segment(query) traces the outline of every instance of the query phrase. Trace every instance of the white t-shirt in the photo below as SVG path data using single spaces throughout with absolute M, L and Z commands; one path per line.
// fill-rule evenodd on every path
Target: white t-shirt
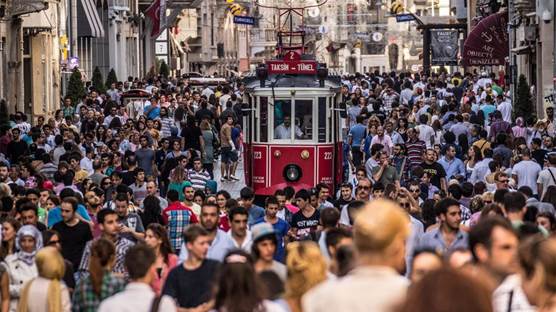
M 543 185 L 543 193 L 540 198 L 542 198 L 542 197 L 548 188 L 548 187 L 552 185 L 556 185 L 555 181 L 556 177 L 556 168 L 552 167 L 545 167 L 539 174 L 538 176 L 537 183 Z
M 527 186 L 531 188 L 534 194 L 538 193 L 536 184 L 539 173 L 541 169 L 540 165 L 533 161 L 529 160 L 523 160 L 518 163 L 513 167 L 512 174 L 517 176 L 518 180 L 517 188 L 523 186 Z
M 511 103 L 507 101 L 504 101 L 497 106 L 497 110 L 501 112 L 503 120 L 511 123 L 511 119 L 512 107 Z
M 431 148 L 431 138 L 435 136 L 435 132 L 433 128 L 430 126 L 421 124 L 417 126 L 417 127 L 419 131 L 419 139 L 425 142 L 427 148 Z

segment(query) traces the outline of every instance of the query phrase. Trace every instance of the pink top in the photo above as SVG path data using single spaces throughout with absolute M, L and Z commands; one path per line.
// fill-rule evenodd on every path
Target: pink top
M 160 295 L 165 282 L 168 275 L 171 270 L 177 265 L 178 261 L 178 257 L 174 254 L 170 254 L 168 257 L 168 263 L 167 265 L 165 261 L 163 264 L 162 269 L 160 276 L 157 274 L 155 278 L 151 283 L 151 286 L 153 290 L 158 295 Z
M 285 207 L 293 214 L 297 213 L 299 210 L 300 209 L 296 206 L 292 204 L 286 204 Z

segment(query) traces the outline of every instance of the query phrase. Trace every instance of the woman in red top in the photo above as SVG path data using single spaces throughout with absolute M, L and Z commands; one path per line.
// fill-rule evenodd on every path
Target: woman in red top
M 161 224 L 153 223 L 147 227 L 145 239 L 146 244 L 154 250 L 157 257 L 155 264 L 156 264 L 157 273 L 156 278 L 152 281 L 151 286 L 157 295 L 160 295 L 162 288 L 163 287 L 169 272 L 177 265 L 178 257 L 173 252 L 166 229 Z
M 228 217 L 229 205 L 227 204 L 230 199 L 231 199 L 231 195 L 226 191 L 224 190 L 220 190 L 216 195 L 216 203 L 218 207 L 220 213 L 219 220 L 219 229 L 223 231 L 227 232 L 230 230 L 230 226 Z

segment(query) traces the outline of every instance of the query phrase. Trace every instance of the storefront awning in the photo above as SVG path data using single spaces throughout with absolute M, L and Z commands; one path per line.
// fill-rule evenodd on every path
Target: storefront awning
M 464 51 L 463 56 L 464 64 L 470 66 L 497 65 L 504 65 L 506 57 L 509 55 L 509 41 L 507 29 L 508 19 L 508 14 L 506 10 L 498 13 L 490 15 L 479 22 L 479 24 L 472 29 L 464 43 Z
M 78 24 L 78 37 L 87 37 L 102 38 L 105 34 L 103 25 L 101 20 L 94 0 L 78 0 L 77 10 Z

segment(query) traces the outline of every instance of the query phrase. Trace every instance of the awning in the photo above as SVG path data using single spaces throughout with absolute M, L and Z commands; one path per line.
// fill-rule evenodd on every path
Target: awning
M 509 55 L 509 41 L 507 29 L 508 19 L 508 11 L 503 11 L 492 15 L 481 20 L 477 26 L 472 29 L 465 41 L 464 48 L 463 58 L 465 65 L 472 66 L 495 65 L 504 65 L 506 57 Z
M 103 25 L 101 20 L 94 0 L 78 0 L 77 10 L 78 24 L 78 37 L 90 37 L 99 38 L 104 37 L 105 34 Z

